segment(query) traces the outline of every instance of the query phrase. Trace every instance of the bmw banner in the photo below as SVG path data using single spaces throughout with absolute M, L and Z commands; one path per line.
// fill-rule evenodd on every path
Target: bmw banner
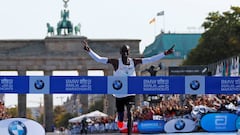
M 184 86 L 184 77 L 182 76 L 169 77 L 163 76 L 159 76 L 157 77 L 129 77 L 129 86 L 128 93 L 133 94 L 172 94 L 184 94 L 185 87 Z
M 119 77 L 109 76 L 108 79 L 108 94 L 128 94 L 128 77 Z
M 235 93 L 239 94 L 240 92 L 240 78 L 238 77 L 206 77 L 206 94 L 220 94 L 218 93 L 225 94 L 237 94 Z
M 240 77 L 221 77 L 199 76 L 139 76 L 135 77 L 105 76 L 0 76 L 0 93 L 36 94 L 76 94 L 240 94 Z
M 29 93 L 38 94 L 36 93 L 42 94 L 40 93 L 45 94 L 49 94 L 50 85 L 49 76 L 30 76 L 29 79 Z
M 0 79 L 0 93 L 17 93 L 21 94 L 28 93 L 28 79 L 30 79 L 26 76 L 1 76 Z
M 203 76 L 186 76 L 185 79 L 185 94 L 204 94 L 205 92 L 205 77 Z
M 89 94 L 106 94 L 107 92 L 107 77 L 95 76 L 51 76 L 50 79 L 51 82 L 50 93 L 64 93 Z
M 23 118 L 11 118 L 9 119 L 1 120 L 0 123 L 0 134 L 3 135 L 36 135 L 34 134 L 41 135 L 45 135 L 45 131 L 42 125 L 41 125 L 35 121 L 29 119 Z

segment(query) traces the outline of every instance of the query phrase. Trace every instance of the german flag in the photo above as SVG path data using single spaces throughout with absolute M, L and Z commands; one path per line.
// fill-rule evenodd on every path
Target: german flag
M 156 19 L 154 18 L 150 20 L 149 24 L 155 23 Z

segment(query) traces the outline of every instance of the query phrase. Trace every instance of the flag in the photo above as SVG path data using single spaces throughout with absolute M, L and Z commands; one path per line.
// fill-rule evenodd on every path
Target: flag
M 225 76 L 226 72 L 226 62 L 225 61 L 221 62 L 223 63 L 223 71 L 222 69 L 223 73 L 222 71 L 222 76 Z
M 154 18 L 151 20 L 150 20 L 149 24 L 155 23 L 156 19 Z
M 216 72 L 214 76 L 222 76 L 223 75 L 222 71 L 223 73 L 223 62 L 222 62 L 218 64 L 217 63 Z
M 158 12 L 157 15 L 158 16 L 163 16 L 164 15 L 164 11 L 160 11 L 162 12 Z
M 236 57 L 231 58 L 231 76 L 239 76 L 239 57 L 238 56 Z
M 223 72 L 223 76 L 229 76 L 230 74 L 229 64 L 230 64 L 228 60 L 225 60 L 224 63 Z

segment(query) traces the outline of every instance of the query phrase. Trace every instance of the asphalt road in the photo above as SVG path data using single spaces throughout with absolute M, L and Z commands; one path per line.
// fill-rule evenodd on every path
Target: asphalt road
M 153 134 L 149 134 L 149 135 L 237 135 L 237 133 L 235 132 L 221 132 L 223 133 L 219 132 L 215 133 L 199 132 L 195 132 L 193 133 L 165 133 Z M 87 134 L 90 135 L 128 135 L 125 133 L 102 133 L 100 134 Z M 65 134 L 49 133 L 45 134 L 48 135 L 65 135 Z M 132 134 L 133 135 L 148 135 L 148 134 Z M 79 133 L 78 135 L 80 135 Z

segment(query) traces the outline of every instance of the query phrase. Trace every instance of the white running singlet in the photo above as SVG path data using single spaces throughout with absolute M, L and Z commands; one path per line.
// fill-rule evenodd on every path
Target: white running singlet
M 112 74 L 115 76 L 136 76 L 135 68 L 134 66 L 134 62 L 132 58 L 129 58 L 130 62 L 130 63 L 129 65 L 125 65 L 122 63 L 122 59 L 120 57 L 118 60 L 118 69 Z M 129 96 L 136 95 L 134 94 L 113 94 L 115 97 L 120 98 L 126 97 Z

